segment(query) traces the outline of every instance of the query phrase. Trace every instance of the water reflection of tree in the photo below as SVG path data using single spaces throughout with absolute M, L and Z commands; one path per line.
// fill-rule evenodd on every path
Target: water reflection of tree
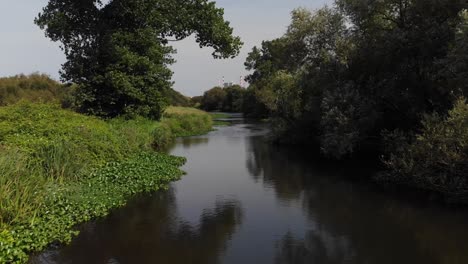
M 328 168 L 319 163 L 310 163 L 311 158 L 292 151 L 283 150 L 263 142 L 257 138 L 252 138 L 250 143 L 248 167 L 250 172 L 257 181 L 262 180 L 270 188 L 274 188 L 279 199 L 301 202 L 311 222 L 311 228 L 303 234 L 296 237 L 291 233 L 287 233 L 277 244 L 276 264 L 301 263 L 454 263 L 468 263 L 468 230 L 466 224 L 468 218 L 466 214 L 445 209 L 415 201 L 409 202 L 381 192 L 372 186 L 352 182 L 339 176 L 359 172 L 344 168 Z
M 291 158 L 289 155 L 295 156 L 294 151 L 289 151 L 270 144 L 263 139 L 265 138 L 261 136 L 259 137 L 252 137 L 248 143 L 248 152 L 247 167 L 253 178 L 257 181 L 262 180 L 265 185 L 274 187 L 278 198 L 284 200 L 295 199 L 299 198 L 301 192 L 306 183 L 307 177 L 303 177 L 301 176 L 307 174 L 307 166 L 302 166 L 299 164 L 298 159 Z
M 165 193 L 158 193 L 151 197 L 140 198 L 134 201 L 125 208 L 114 213 L 101 222 L 87 224 L 81 234 L 73 241 L 72 245 L 56 252 L 50 252 L 38 257 L 34 263 L 185 263 L 218 263 L 225 250 L 227 242 L 241 223 L 242 214 L 239 202 L 223 200 L 216 202 L 214 208 L 205 210 L 201 213 L 199 224 L 194 226 L 177 216 L 174 194 L 171 190 Z
M 177 143 L 182 145 L 184 149 L 192 148 L 193 147 L 199 145 L 204 145 L 208 144 L 209 140 L 209 138 L 207 137 L 186 137 L 182 138 L 179 138 L 177 142 Z

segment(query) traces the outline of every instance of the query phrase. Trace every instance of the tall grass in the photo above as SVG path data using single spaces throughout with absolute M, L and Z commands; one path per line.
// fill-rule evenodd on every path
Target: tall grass
M 28 218 L 33 218 L 38 207 L 44 200 L 44 185 L 46 180 L 42 175 L 39 168 L 29 160 L 27 156 L 20 152 L 19 150 L 2 147 L 0 150 L 0 228 L 6 225 L 21 221 Z
M 67 89 L 63 85 L 49 77 L 48 75 L 35 73 L 37 74 L 25 75 L 19 75 L 11 77 L 0 78 L 0 106 L 10 105 L 23 100 L 33 102 L 60 102 Z
M 45 175 L 58 181 L 61 183 L 66 179 L 78 179 L 86 170 L 83 169 L 87 166 L 87 161 L 82 158 L 77 159 L 76 154 L 80 152 L 80 149 L 70 142 L 64 141 L 59 141 L 44 145 L 39 148 L 37 154 L 37 159 L 41 161 L 40 165 L 43 169 Z
M 102 165 L 108 160 L 121 160 L 127 152 L 122 137 L 118 134 L 104 121 L 94 117 L 84 116 L 68 110 L 61 109 L 58 105 L 42 104 L 36 104 L 23 102 L 15 105 L 0 108 L 0 139 L 4 145 L 16 147 L 29 155 L 32 160 L 41 164 L 47 175 L 55 178 L 60 176 L 67 177 L 75 177 L 78 171 L 87 171 L 91 168 Z
M 207 113 L 203 111 L 193 108 L 179 107 L 169 107 L 164 113 L 162 122 L 166 124 L 170 129 L 175 136 L 179 137 L 190 136 L 196 134 L 202 134 L 207 132 L 211 130 L 213 125 L 213 118 Z
M 205 115 L 208 113 L 206 112 L 195 108 L 187 107 L 186 107 L 171 106 L 167 108 L 164 113 L 164 117 L 168 118 L 172 117 L 176 117 L 184 115 Z

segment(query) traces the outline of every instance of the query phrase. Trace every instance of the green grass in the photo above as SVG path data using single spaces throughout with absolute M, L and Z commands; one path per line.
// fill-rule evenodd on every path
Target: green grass
M 229 117 L 229 115 L 225 113 L 217 112 L 211 112 L 208 114 L 210 114 L 213 120 L 213 125 L 218 126 L 225 126 L 229 125 L 229 122 L 225 121 L 218 120 L 220 119 L 224 119 Z
M 62 109 L 57 105 L 22 102 L 11 106 L 0 107 L 0 263 L 26 263 L 29 253 L 41 250 L 54 241 L 68 242 L 75 233 L 72 228 L 81 222 L 105 215 L 113 208 L 122 206 L 130 195 L 140 192 L 154 191 L 165 187 L 168 182 L 178 179 L 181 175 L 179 168 L 185 160 L 153 151 L 165 147 L 177 136 L 186 136 L 204 133 L 211 130 L 212 122 L 210 115 L 200 110 L 178 107 L 169 107 L 160 123 L 139 117 L 133 120 L 115 119 L 106 121 L 93 117 L 81 115 L 71 111 Z
M 121 135 L 114 130 L 104 121 L 97 118 L 81 115 L 68 110 L 63 110 L 58 105 L 23 103 L 0 108 L 0 142 L 6 148 L 15 148 L 28 157 L 29 162 L 39 164 L 44 174 L 56 178 L 70 178 L 77 177 L 95 167 L 102 165 L 108 160 L 122 160 L 127 152 L 125 142 Z
M 163 118 L 161 122 L 167 126 L 171 130 L 173 135 L 177 137 L 183 137 L 202 134 L 206 133 L 212 130 L 213 120 L 211 116 L 207 113 L 203 111 L 194 108 L 178 107 L 170 107 L 164 112 Z

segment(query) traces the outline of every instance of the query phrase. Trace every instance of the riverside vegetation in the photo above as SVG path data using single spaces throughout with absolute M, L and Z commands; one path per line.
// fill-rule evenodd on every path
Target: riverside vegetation
M 23 263 L 27 261 L 29 253 L 42 250 L 54 241 L 66 243 L 76 234 L 74 227 L 79 223 L 108 214 L 111 209 L 122 206 L 130 196 L 140 192 L 149 192 L 164 188 L 171 181 L 179 179 L 182 173 L 178 168 L 184 163 L 184 159 L 155 152 L 171 143 L 175 137 L 206 133 L 211 130 L 213 122 L 210 115 L 200 110 L 182 107 L 170 107 L 166 109 L 161 120 L 156 121 L 141 117 L 132 119 L 117 118 L 106 120 L 80 114 L 68 109 L 62 109 L 58 103 L 64 99 L 54 92 L 59 90 L 60 85 L 46 76 L 34 75 L 0 79 L 0 87 L 5 87 L 4 83 L 16 83 L 16 88 L 9 88 L 9 100 L 14 104 L 4 103 L 0 110 L 0 263 Z M 36 94 L 52 95 L 35 103 L 19 100 L 25 87 L 35 87 Z
M 224 11 L 209 0 L 122 0 L 99 1 L 49 0 L 34 21 L 52 41 L 59 42 L 66 58 L 60 73 L 63 86 L 42 75 L 18 76 L 0 80 L 0 207 L 0 263 L 20 263 L 28 261 L 28 253 L 40 250 L 53 241 L 68 242 L 74 233 L 72 227 L 81 222 L 107 214 L 110 209 L 122 205 L 129 196 L 138 192 L 158 190 L 172 180 L 178 179 L 182 173 L 178 169 L 183 159 L 155 153 L 154 149 L 165 148 L 175 137 L 203 133 L 211 130 L 212 118 L 207 113 L 197 110 L 178 107 L 167 107 L 172 104 L 185 105 L 190 101 L 171 89 L 172 72 L 168 66 L 174 62 L 172 56 L 176 51 L 168 44 L 193 35 L 200 47 L 212 47 L 214 58 L 231 58 L 237 55 L 242 45 L 240 38 L 233 35 L 233 29 L 224 18 Z
M 246 79 L 251 84 L 248 89 L 237 92 L 233 89 L 215 87 L 197 99 L 203 109 L 244 111 L 245 115 L 260 118 L 269 118 L 273 129 L 273 138 L 277 143 L 305 146 L 312 152 L 319 151 L 328 158 L 338 160 L 355 160 L 362 158 L 367 161 L 380 164 L 383 171 L 374 178 L 380 182 L 405 185 L 438 193 L 454 201 L 466 201 L 468 196 L 468 106 L 465 98 L 468 94 L 468 13 L 466 1 L 438 0 L 387 0 L 375 1 L 335 0 L 333 6 L 313 11 L 302 8 L 295 9 L 292 13 L 292 20 L 285 34 L 280 38 L 264 41 L 260 47 L 254 47 L 244 64 L 251 73 Z
M 275 141 L 282 143 L 305 145 L 311 150 L 319 149 L 322 154 L 332 159 L 341 160 L 363 158 L 368 162 L 380 162 L 382 171 L 374 178 L 383 183 L 399 184 L 438 193 L 454 202 L 465 202 L 468 197 L 468 106 L 465 98 L 468 94 L 468 14 L 466 1 L 436 0 L 393 0 L 371 1 L 336 0 L 333 6 L 311 11 L 301 8 L 292 11 L 292 21 L 283 37 L 261 43 L 261 47 L 254 47 L 244 64 L 251 73 L 247 78 L 251 85 L 246 92 L 244 107 L 247 114 L 270 117 Z

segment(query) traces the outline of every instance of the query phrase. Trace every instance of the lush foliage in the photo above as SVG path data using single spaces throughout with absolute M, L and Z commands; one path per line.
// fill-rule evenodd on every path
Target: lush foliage
M 219 87 L 215 87 L 205 92 L 202 99 L 201 100 L 200 108 L 205 109 L 203 110 L 210 111 L 221 110 L 223 106 L 223 103 L 226 97 L 226 92 L 223 88 Z
M 173 89 L 169 89 L 169 90 L 164 96 L 167 98 L 169 105 L 173 106 L 188 107 L 192 106 L 193 105 L 193 101 L 192 103 L 191 98 L 185 96 L 179 92 Z
M 193 34 L 201 47 L 212 47 L 214 58 L 229 58 L 238 54 L 241 44 L 240 39 L 232 35 L 233 30 L 223 18 L 224 11 L 208 0 L 111 0 L 106 2 L 98 0 L 75 1 L 71 0 L 50 0 L 48 4 L 38 16 L 36 22 L 51 40 L 61 42 L 67 61 L 63 66 L 62 79 L 79 85 L 75 95 L 80 111 L 98 116 L 111 117 L 122 115 L 131 116 L 142 116 L 154 119 L 159 119 L 168 103 L 165 97 L 170 88 L 172 73 L 168 66 L 174 61 L 170 55 L 176 51 L 167 43 L 173 40 L 181 40 Z
M 390 175 L 398 178 L 396 171 L 401 171 L 401 176 L 409 182 L 418 177 L 418 186 L 431 189 L 436 187 L 427 187 L 427 182 L 437 179 L 438 189 L 447 188 L 453 192 L 454 185 L 464 189 L 464 184 L 461 179 L 466 173 L 465 169 L 454 164 L 468 163 L 466 155 L 456 154 L 464 151 L 461 134 L 468 130 L 461 121 L 466 114 L 460 102 L 452 109 L 457 99 L 467 94 L 468 77 L 467 73 L 468 17 L 463 1 L 441 0 L 390 0 L 374 1 L 336 0 L 334 7 L 326 7 L 313 12 L 301 8 L 293 11 L 291 23 L 286 33 L 280 38 L 263 42 L 261 47 L 255 47 L 249 55 L 245 63 L 246 68 L 252 72 L 247 78 L 251 85 L 244 100 L 244 110 L 251 115 L 263 116 L 268 115 L 272 121 L 275 136 L 278 141 L 319 146 L 323 154 L 336 159 L 342 159 L 358 154 L 372 154 L 375 158 L 382 153 L 393 157 L 386 161 L 393 171 Z M 397 135 L 405 135 L 410 152 L 398 151 L 388 154 L 388 139 L 398 142 Z M 437 132 L 445 143 L 419 139 Z M 438 155 L 447 166 L 435 165 Z M 440 181 L 445 176 L 454 181 Z M 454 110 L 458 113 L 455 119 Z
M 432 112 L 445 113 L 451 106 L 456 96 L 466 93 L 465 62 L 466 16 L 460 3 L 448 0 L 438 1 L 397 1 L 389 0 L 370 2 L 347 0 L 338 0 L 334 8 L 326 7 L 315 12 L 299 9 L 293 11 L 291 24 L 283 38 L 263 42 L 261 48 L 253 48 L 245 64 L 247 69 L 254 71 L 248 78 L 252 85 L 255 103 L 265 106 L 280 128 L 277 137 L 299 139 L 303 142 L 318 142 L 325 154 L 338 158 L 350 155 L 368 145 L 381 151 L 381 131 L 399 129 L 406 131 L 417 129 L 422 114 Z M 295 84 L 280 84 L 284 89 L 277 89 L 279 79 L 284 79 L 288 74 Z M 291 97 L 285 100 L 285 88 Z
M 207 111 L 213 111 L 236 112 L 243 112 L 244 103 L 244 97 L 246 90 L 238 85 L 234 85 L 227 87 L 223 88 L 219 87 L 215 87 L 205 92 L 200 102 L 200 108 Z
M 213 120 L 210 115 L 203 111 L 192 108 L 178 107 L 169 107 L 165 112 L 162 119 L 161 124 L 167 125 L 174 137 L 180 137 L 189 136 L 197 134 L 203 134 L 211 131 L 213 124 Z
M 0 263 L 26 262 L 28 253 L 42 249 L 50 243 L 57 240 L 63 242 L 68 241 L 73 233 L 72 226 L 95 217 L 105 215 L 112 208 L 122 205 L 128 196 L 137 192 L 157 190 L 169 181 L 176 179 L 181 175 L 178 167 L 182 164 L 182 159 L 152 152 L 155 148 L 163 148 L 170 144 L 176 136 L 184 136 L 208 132 L 211 128 L 212 120 L 209 114 L 196 109 L 177 107 L 169 107 L 161 123 L 143 118 L 128 120 L 121 118 L 104 121 L 95 117 L 81 115 L 71 111 L 61 109 L 58 105 L 22 103 L 0 108 Z
M 99 166 L 110 160 L 121 160 L 124 156 L 125 151 L 124 140 L 104 121 L 94 117 L 83 116 L 68 110 L 63 110 L 57 105 L 21 103 L 19 104 L 0 108 L 0 138 L 2 145 L 6 148 L 17 148 L 33 159 L 42 163 L 45 174 L 58 178 L 65 178 L 76 177 L 89 168 Z
M 170 181 L 177 180 L 183 173 L 177 168 L 184 163 L 184 159 L 168 156 L 163 154 L 147 153 L 142 153 L 122 162 L 112 162 L 94 172 L 87 177 L 74 182 L 68 182 L 64 184 L 51 184 L 43 187 L 47 195 L 40 204 L 35 204 L 36 208 L 33 217 L 15 223 L 6 227 L 2 226 L 0 233 L 0 263 L 23 263 L 27 261 L 29 252 L 39 251 L 44 249 L 52 241 L 58 241 L 64 243 L 69 242 L 73 236 L 77 234 L 73 229 L 75 225 L 90 219 L 107 215 L 111 209 L 122 206 L 130 196 L 140 192 L 146 192 L 155 191 L 165 187 Z
M 390 170 L 379 175 L 379 179 L 392 182 L 407 184 L 457 197 L 467 197 L 468 190 L 468 105 L 465 100 L 459 100 L 446 118 L 438 114 L 426 115 L 423 120 L 421 132 L 415 135 L 414 139 L 408 139 L 405 135 L 397 131 L 385 134 L 389 141 L 392 154 L 384 162 Z

